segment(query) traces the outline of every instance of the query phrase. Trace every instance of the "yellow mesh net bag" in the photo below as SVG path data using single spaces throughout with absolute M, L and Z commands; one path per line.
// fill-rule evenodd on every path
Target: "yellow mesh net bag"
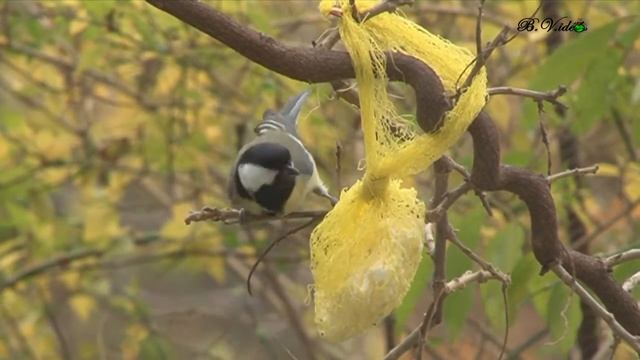
M 467 91 L 461 95 L 454 108 L 447 113 L 439 130 L 431 134 L 419 133 L 417 126 L 398 115 L 386 92 L 385 61 L 384 51 L 398 51 L 415 57 L 426 63 L 437 73 L 450 96 L 455 94 L 456 81 L 474 58 L 473 54 L 431 33 L 399 14 L 383 13 L 362 23 L 357 22 L 352 18 L 349 0 L 321 0 L 320 11 L 326 16 L 334 7 L 343 11 L 338 29 L 354 65 L 360 96 L 360 106 L 366 156 L 366 168 L 364 177 L 342 193 L 339 201 L 311 234 L 311 268 L 314 278 L 315 300 L 315 321 L 320 334 L 332 340 L 339 341 L 357 334 L 375 324 L 399 305 L 407 292 L 420 262 L 424 237 L 425 206 L 413 188 L 403 188 L 401 178 L 415 174 L 426 169 L 460 138 L 486 102 L 486 74 L 484 69 L 477 75 Z M 356 7 L 361 12 L 375 5 L 378 1 L 357 0 Z

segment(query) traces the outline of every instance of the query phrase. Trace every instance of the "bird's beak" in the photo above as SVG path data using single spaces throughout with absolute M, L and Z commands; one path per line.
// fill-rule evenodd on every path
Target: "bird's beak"
M 285 171 L 286 173 L 291 175 L 296 176 L 300 174 L 299 170 L 295 168 L 292 164 L 285 166 Z

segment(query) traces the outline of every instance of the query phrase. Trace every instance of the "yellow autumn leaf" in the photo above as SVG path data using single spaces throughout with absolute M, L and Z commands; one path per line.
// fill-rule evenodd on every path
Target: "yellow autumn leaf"
M 118 216 L 114 209 L 108 206 L 107 204 L 95 202 L 86 207 L 84 211 L 84 225 L 83 236 L 85 241 L 90 242 L 97 242 L 107 240 L 111 238 L 121 236 L 123 231 L 119 224 Z
M 207 268 L 210 275 L 219 283 L 223 283 L 225 280 L 225 260 L 224 256 L 217 256 L 208 258 L 208 266 Z M 210 245 L 210 251 L 215 251 L 224 249 L 224 246 L 222 242 L 222 237 L 217 231 L 207 236 L 209 241 L 208 242 Z
M 30 142 L 34 145 L 38 153 L 49 160 L 65 158 L 66 159 L 71 157 L 71 151 L 78 143 L 78 139 L 68 134 L 62 133 L 54 133 L 50 131 L 43 130 L 36 132 L 35 139 Z
M 237 253 L 249 256 L 251 255 L 255 255 L 256 251 L 255 247 L 254 246 L 246 245 L 239 245 L 235 250 Z
M 59 280 L 69 289 L 74 289 L 78 285 L 80 280 L 80 276 L 79 272 L 64 272 L 66 273 L 61 273 L 59 276 Z
M 96 306 L 96 302 L 94 298 L 88 295 L 84 294 L 79 294 L 73 296 L 70 300 L 70 305 L 74 312 L 80 319 L 84 321 L 88 320 L 91 314 Z
M 637 354 L 626 342 L 622 341 L 617 348 L 615 352 L 611 358 L 619 360 L 631 360 L 638 359 Z
M 133 174 L 127 174 L 120 172 L 115 172 L 115 171 L 110 174 L 109 178 L 109 182 L 107 192 L 108 198 L 110 202 L 115 203 L 121 198 L 123 193 L 127 186 L 133 178 Z
M 217 283 L 224 283 L 226 276 L 225 264 L 225 260 L 223 256 L 218 257 L 211 257 L 209 261 L 208 272 L 214 279 Z
M 129 326 L 126 331 L 125 340 L 122 346 L 123 355 L 124 359 L 137 359 L 139 354 L 141 342 L 147 337 L 149 333 L 147 328 L 139 324 L 136 323 Z
M 620 171 L 617 165 L 612 164 L 608 163 L 599 163 L 598 165 L 597 163 L 598 169 L 597 176 L 603 176 L 614 177 L 619 176 L 620 172 Z
M 2 292 L 2 301 L 6 307 L 11 308 L 15 307 L 17 304 L 21 302 L 21 298 L 17 295 L 16 291 L 10 288 L 7 289 Z
M 629 198 L 634 201 L 640 197 L 640 164 L 636 163 L 630 163 L 627 168 L 624 175 L 624 191 Z
M 7 349 L 3 342 L 0 342 L 0 358 L 8 358 L 10 357 Z
M 87 22 L 88 21 L 75 19 L 70 22 L 69 29 L 69 31 L 70 35 L 74 36 L 84 31 L 88 26 Z
M 10 148 L 9 144 L 4 138 L 0 137 L 0 159 L 3 159 L 7 157 L 7 154 L 8 156 L 10 152 Z
M 236 359 L 239 357 L 235 353 L 233 347 L 229 343 L 221 341 L 217 341 L 219 342 L 215 342 L 209 347 L 208 352 L 209 357 L 222 360 L 227 360 Z
M 0 270 L 4 270 L 8 269 L 13 268 L 13 266 L 17 261 L 23 257 L 23 252 L 21 251 L 15 251 L 1 257 L 0 260 Z
M 176 88 L 176 84 L 180 81 L 180 77 L 182 76 L 182 72 L 179 67 L 175 66 L 165 66 L 161 72 L 159 76 L 163 81 L 159 82 L 155 90 L 160 94 L 170 95 Z
M 210 143 L 217 143 L 217 142 L 223 135 L 222 131 L 220 127 L 215 125 L 211 125 L 206 127 L 205 131 L 205 135 L 207 139 Z
M 24 337 L 28 339 L 32 339 L 36 337 L 38 327 L 36 325 L 37 317 L 33 316 L 24 316 L 20 318 L 19 329 Z
M 50 169 L 45 169 L 40 173 L 39 177 L 46 182 L 52 184 L 56 184 L 62 182 L 70 176 L 72 169 L 68 168 L 48 168 Z
M 221 8 L 221 12 L 222 11 L 226 13 L 235 14 L 246 13 L 248 10 L 248 5 L 246 1 L 242 0 L 238 0 L 236 1 L 224 1 L 219 4 Z
M 204 254 L 211 254 L 211 252 L 221 251 L 224 250 L 223 238 L 216 227 L 194 227 L 193 236 L 188 242 L 181 246 L 187 247 L 190 251 L 200 251 Z M 219 256 L 207 256 L 202 258 L 198 263 L 203 264 L 206 270 L 217 282 L 221 283 L 225 281 L 225 259 L 223 255 Z
M 142 126 L 144 125 L 144 118 L 139 109 L 124 107 L 114 109 L 110 114 L 110 117 L 94 124 L 90 130 L 91 137 L 98 143 L 103 144 L 110 140 L 128 138 L 135 136 L 136 131 Z
M 33 233 L 38 241 L 42 243 L 51 243 L 54 239 L 54 224 L 50 223 L 43 223 L 37 225 L 33 227 Z
M 161 235 L 169 239 L 176 240 L 184 239 L 186 237 L 190 234 L 191 229 L 185 224 L 184 219 L 193 208 L 190 203 L 178 203 L 173 206 L 172 213 L 172 217 L 169 221 L 165 223 L 161 231 Z
M 636 199 L 640 198 L 640 164 L 634 162 L 626 164 L 623 169 L 616 165 L 606 163 L 598 164 L 599 168 L 597 175 L 600 176 L 617 177 L 622 176 L 623 190 L 626 196 L 633 201 Z

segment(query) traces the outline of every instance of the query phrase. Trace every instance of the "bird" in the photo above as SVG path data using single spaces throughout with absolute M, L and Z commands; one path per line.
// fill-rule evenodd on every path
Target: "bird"
M 330 194 L 320 178 L 314 158 L 302 142 L 297 133 L 297 124 L 300 111 L 311 92 L 307 90 L 290 98 L 279 112 L 269 109 L 264 112 L 262 121 L 254 128 L 256 137 L 240 149 L 231 170 L 228 187 L 228 193 L 232 206 L 254 214 L 285 215 L 300 209 L 310 192 L 327 199 L 334 205 L 338 200 Z

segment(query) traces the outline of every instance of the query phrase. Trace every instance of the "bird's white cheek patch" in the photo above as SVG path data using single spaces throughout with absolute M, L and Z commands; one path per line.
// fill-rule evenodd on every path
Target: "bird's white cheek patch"
M 260 166 L 252 164 L 243 164 L 238 167 L 238 176 L 243 187 L 249 192 L 253 193 L 258 191 L 261 186 L 272 184 L 277 174 L 277 171 L 264 168 Z

